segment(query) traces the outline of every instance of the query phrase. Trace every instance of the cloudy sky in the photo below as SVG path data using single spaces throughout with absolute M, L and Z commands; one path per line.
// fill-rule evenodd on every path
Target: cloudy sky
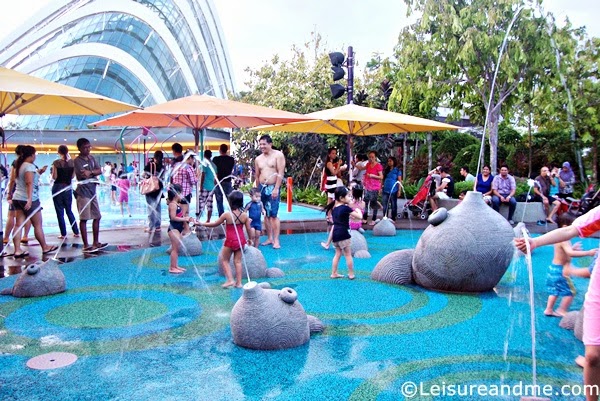
M 374 52 L 386 56 L 391 55 L 400 29 L 407 23 L 406 10 L 403 0 L 212 0 L 217 9 L 233 65 L 237 87 L 241 88 L 245 78 L 244 68 L 257 67 L 277 53 L 285 59 L 293 44 L 300 45 L 311 40 L 311 32 L 319 32 L 328 50 L 345 52 L 348 46 L 352 45 L 359 65 L 364 65 Z M 597 0 L 544 0 L 543 5 L 544 9 L 553 13 L 559 21 L 568 16 L 574 25 L 587 27 L 590 35 L 600 37 L 600 6 Z M 0 38 L 5 35 L 29 17 L 34 12 L 52 0 L 19 0 L 11 3 L 10 11 L 5 10 L 0 16 Z

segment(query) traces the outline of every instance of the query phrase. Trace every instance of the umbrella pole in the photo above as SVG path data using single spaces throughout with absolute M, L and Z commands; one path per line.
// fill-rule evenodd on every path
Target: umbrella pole
M 127 127 L 123 127 L 121 131 L 119 139 L 121 144 L 122 150 L 122 162 L 125 169 L 127 167 L 126 150 L 123 137 L 126 129 L 127 129 Z
M 347 139 L 347 164 L 349 172 L 349 177 L 348 186 L 353 179 L 353 172 L 351 167 L 352 165 L 352 150 L 353 136 L 354 135 L 350 134 Z
M 204 128 L 201 133 L 199 129 L 194 128 L 193 131 L 195 144 L 194 145 L 194 151 L 198 156 L 199 145 L 199 141 L 203 142 L 204 138 Z M 199 200 L 201 188 L 200 189 L 201 180 L 197 180 L 196 187 L 196 194 L 195 198 L 196 202 L 196 218 L 199 219 L 200 217 L 200 204 Z

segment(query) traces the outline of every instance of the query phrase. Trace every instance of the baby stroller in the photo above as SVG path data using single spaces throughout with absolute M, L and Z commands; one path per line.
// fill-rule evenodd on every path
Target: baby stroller
M 435 182 L 432 176 L 428 175 L 414 197 L 405 204 L 400 214 L 401 217 L 407 218 L 419 216 L 423 220 L 427 219 L 431 211 L 429 200 L 429 198 L 432 194 L 432 189 L 435 194 Z
M 588 192 L 586 192 L 578 202 L 578 209 L 571 209 L 570 211 L 576 215 L 576 216 L 580 216 L 586 213 L 592 209 L 600 205 L 600 190 L 595 190 L 592 185 L 588 188 Z

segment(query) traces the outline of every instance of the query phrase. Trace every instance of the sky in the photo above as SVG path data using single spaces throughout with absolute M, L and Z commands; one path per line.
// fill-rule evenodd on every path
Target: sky
M 238 90 L 244 89 L 243 84 L 247 77 L 245 67 L 258 68 L 276 54 L 285 59 L 289 56 L 293 45 L 301 46 L 311 40 L 311 33 L 316 32 L 321 35 L 323 48 L 346 53 L 348 46 L 353 46 L 356 62 L 359 67 L 367 62 L 375 52 L 385 56 L 391 56 L 400 31 L 407 23 L 406 8 L 402 0 L 212 0 L 217 10 L 228 48 Z M 600 3 L 596 0 L 543 0 L 544 11 L 553 13 L 559 22 L 568 16 L 574 26 L 586 26 L 590 35 L 600 37 Z M 3 12 L 0 16 L 0 37 L 3 37 L 27 19 L 30 15 L 52 0 L 19 0 L 11 3 L 10 12 Z

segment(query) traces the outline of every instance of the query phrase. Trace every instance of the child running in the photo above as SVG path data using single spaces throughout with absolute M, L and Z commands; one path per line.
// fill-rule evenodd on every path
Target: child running
M 265 214 L 262 204 L 261 199 L 261 194 L 258 188 L 251 188 L 249 193 L 251 200 L 244 208 L 248 214 L 251 221 L 249 234 L 249 238 L 251 239 L 254 246 L 257 247 L 260 242 L 260 237 L 262 229 L 261 220 L 262 215 Z
M 342 253 L 345 257 L 348 271 L 348 278 L 351 280 L 355 279 L 353 261 L 351 251 L 350 218 L 362 220 L 363 214 L 359 208 L 353 209 L 348 206 L 352 201 L 352 196 L 346 187 L 337 187 L 334 193 L 335 202 L 330 203 L 327 207 L 331 212 L 333 220 L 332 239 L 335 249 L 335 254 L 332 263 L 332 272 L 330 277 L 334 279 L 345 277 L 338 273 L 338 266 Z
M 598 276 L 600 268 L 596 265 L 593 270 L 584 303 L 585 313 L 583 319 L 583 342 L 585 346 L 585 358 L 577 357 L 577 362 L 583 366 L 584 388 L 587 401 L 598 400 L 597 390 L 600 385 L 600 280 Z M 539 237 L 526 239 L 518 238 L 514 240 L 516 247 L 523 252 L 527 252 L 527 241 L 531 250 L 544 245 L 567 241 L 576 236 L 588 237 L 600 230 L 600 207 L 596 207 L 573 221 L 572 225 L 559 228 L 551 231 Z
M 207 227 L 215 227 L 221 225 L 224 221 L 226 224 L 226 236 L 221 254 L 222 258 L 223 268 L 226 277 L 226 281 L 221 287 L 226 288 L 233 287 L 242 288 L 242 254 L 243 248 L 246 243 L 246 238 L 243 229 L 245 225 L 247 233 L 251 231 L 250 219 L 244 210 L 243 205 L 243 193 L 234 189 L 231 193 L 228 198 L 231 209 L 231 211 L 223 213 L 215 222 L 201 222 L 200 225 Z M 232 252 L 234 256 L 234 263 L 236 271 L 236 276 L 234 282 L 231 267 L 229 262 Z M 252 246 L 252 238 L 248 241 Z
M 362 199 L 364 191 L 363 187 L 359 184 L 353 180 L 350 184 L 349 188 L 352 193 L 353 202 L 349 205 L 351 209 L 360 209 L 363 214 L 366 206 L 364 201 Z M 364 233 L 364 229 L 362 227 L 362 220 L 356 219 L 351 216 L 350 221 L 350 229 L 360 231 L 358 232 Z M 328 250 L 332 241 L 333 225 L 329 231 L 328 238 L 326 242 L 321 242 L 321 246 L 325 249 Z M 332 210 L 327 208 L 323 209 L 330 215 Z
M 544 312 L 545 316 L 562 317 L 568 312 L 575 293 L 575 289 L 570 278 L 570 273 L 571 257 L 595 256 L 597 249 L 586 251 L 579 250 L 579 246 L 572 247 L 570 240 L 567 240 L 554 244 L 554 255 L 552 263 L 549 267 L 546 284 L 548 295 L 547 305 Z M 571 226 L 576 217 L 569 213 L 562 213 L 558 218 L 557 222 L 560 228 Z M 555 312 L 554 307 L 558 297 L 562 297 L 559 307 Z
M 129 197 L 128 195 L 130 187 L 130 182 L 126 174 L 124 172 L 120 177 L 117 184 L 119 189 L 119 196 L 118 200 L 120 204 L 121 213 L 124 217 L 124 205 L 126 206 L 129 217 L 132 217 L 131 212 L 129 206 Z
M 168 230 L 168 234 L 171 241 L 171 248 L 169 273 L 176 274 L 181 274 L 187 270 L 178 266 L 178 257 L 180 248 L 182 241 L 182 236 L 181 234 L 184 228 L 184 222 L 193 222 L 193 217 L 185 217 L 180 204 L 181 200 L 181 186 L 177 184 L 174 184 L 169 187 L 167 198 L 168 204 L 168 209 L 170 222 Z

